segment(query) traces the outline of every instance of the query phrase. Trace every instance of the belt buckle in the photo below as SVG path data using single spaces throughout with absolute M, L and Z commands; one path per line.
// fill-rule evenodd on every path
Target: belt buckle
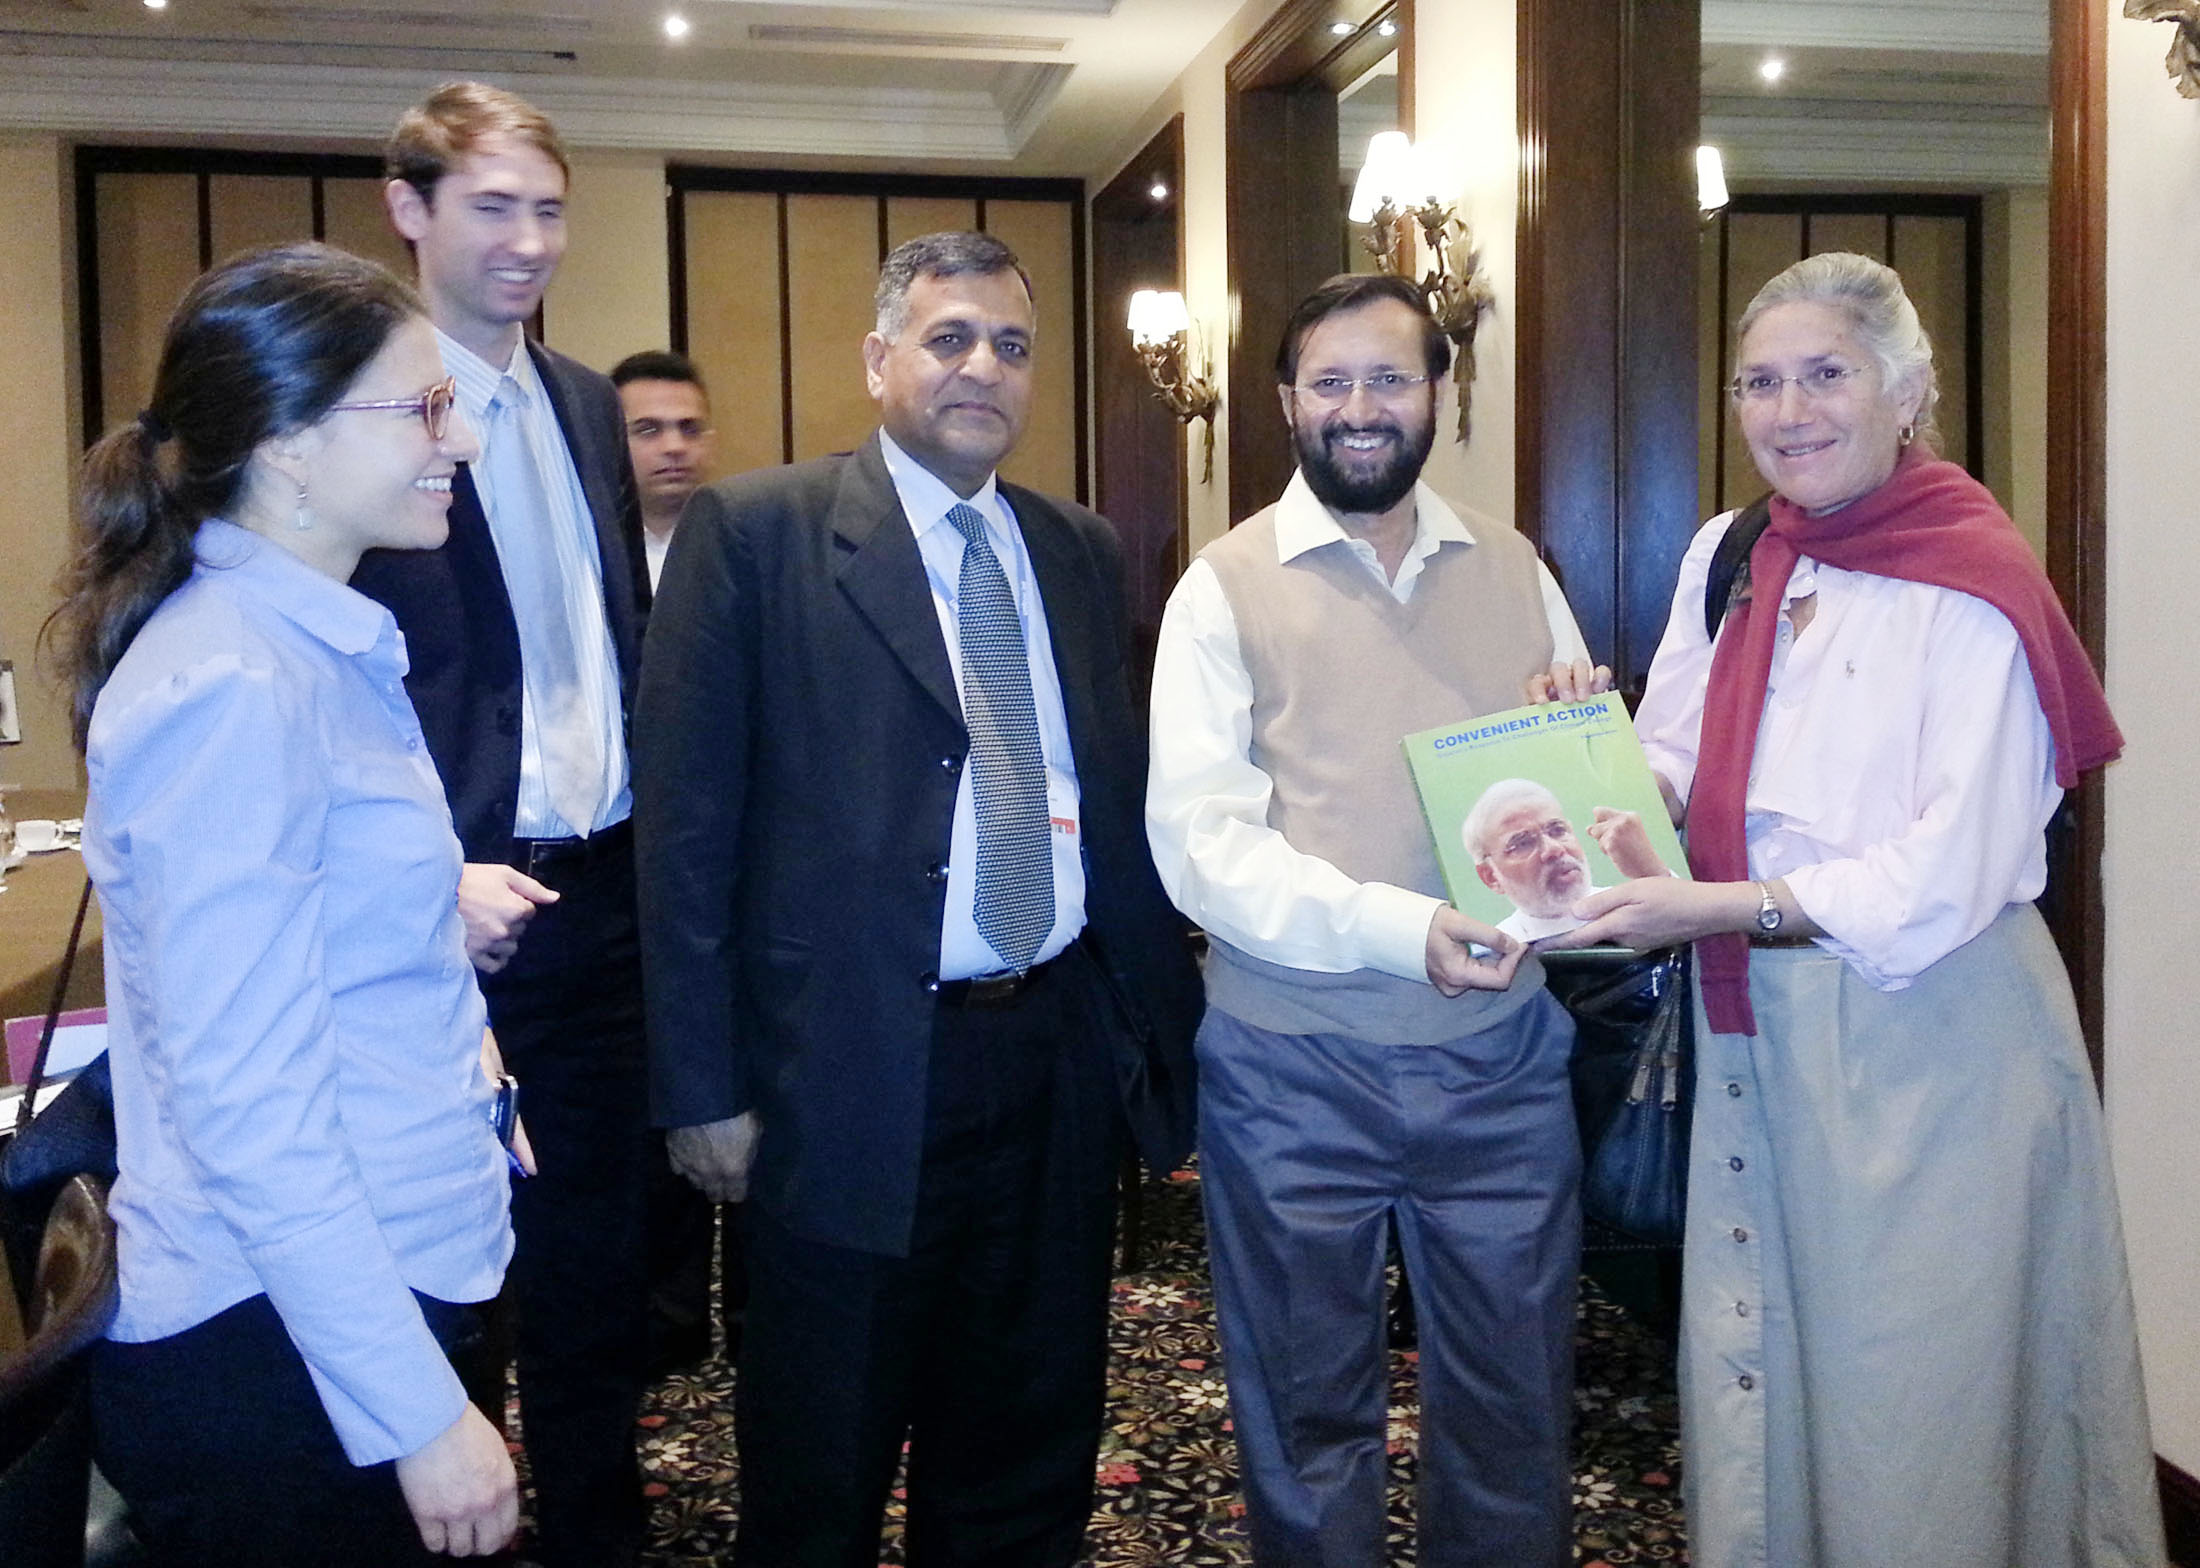
M 968 980 L 963 1002 L 964 1007 L 989 1007 L 1002 1005 L 1016 997 L 1028 985 L 1028 972 L 1020 973 L 1012 971 L 990 976 L 974 977 Z

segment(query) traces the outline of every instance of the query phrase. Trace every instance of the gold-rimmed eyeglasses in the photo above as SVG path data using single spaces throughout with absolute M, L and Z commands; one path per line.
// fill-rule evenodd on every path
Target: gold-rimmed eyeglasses
M 417 397 L 396 399 L 350 402 L 333 405 L 326 412 L 393 410 L 414 412 L 422 418 L 431 440 L 440 441 L 446 432 L 456 396 L 455 378 L 447 378 Z

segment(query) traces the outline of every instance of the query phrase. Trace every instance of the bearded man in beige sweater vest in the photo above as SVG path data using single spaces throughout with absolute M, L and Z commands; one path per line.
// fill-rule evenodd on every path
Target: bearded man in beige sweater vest
M 1570 696 L 1602 688 L 1565 601 L 1531 547 L 1506 525 L 1453 508 L 1420 482 L 1451 350 L 1412 284 L 1389 275 L 1333 278 L 1295 311 L 1278 355 L 1278 387 L 1300 464 L 1282 498 L 1204 550 L 1170 597 L 1153 682 L 1148 834 L 1164 886 L 1209 936 L 1208 1011 L 1198 1038 L 1201 1160 L 1216 1297 L 1255 1562 L 1262 1568 L 1370 1568 L 1384 1561 L 1386 1449 L 1385 1237 L 1395 1219 L 1420 1320 L 1419 1558 L 1423 1568 L 1542 1568 L 1571 1561 L 1569 1435 L 1580 1162 L 1567 1082 L 1572 1029 L 1522 942 L 1451 908 L 1399 743 L 1405 734 L 1521 704 L 1532 680 Z

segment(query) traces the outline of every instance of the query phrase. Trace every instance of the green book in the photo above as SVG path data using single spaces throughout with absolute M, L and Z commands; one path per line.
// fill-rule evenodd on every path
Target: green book
M 1452 902 L 1461 912 L 1531 942 L 1562 933 L 1580 923 L 1571 908 L 1590 892 L 1640 875 L 1688 875 L 1686 860 L 1622 700 L 1615 692 L 1578 702 L 1522 707 L 1407 736 L 1403 744 Z

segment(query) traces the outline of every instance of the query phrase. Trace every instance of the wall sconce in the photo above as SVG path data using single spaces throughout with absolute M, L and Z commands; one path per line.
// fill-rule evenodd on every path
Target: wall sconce
M 1424 157 L 1403 133 L 1392 131 L 1372 136 L 1348 212 L 1349 221 L 1369 225 L 1363 244 L 1385 272 L 1409 276 L 1415 227 L 1430 256 L 1430 267 L 1417 283 L 1437 324 L 1454 345 L 1454 377 L 1458 406 L 1458 441 L 1463 444 L 1469 439 L 1475 338 L 1480 317 L 1494 299 L 1467 227 L 1439 196 Z
M 1213 482 L 1214 421 L 1221 398 L 1208 372 L 1204 354 L 1194 369 L 1191 341 L 1192 326 L 1181 292 L 1138 290 L 1131 297 L 1127 322 L 1137 353 L 1155 387 L 1160 400 L 1187 426 L 1195 419 L 1206 422 L 1202 484 Z
M 2200 5 L 2193 0 L 2126 0 L 2122 13 L 2126 19 L 2172 22 L 2175 31 L 2165 62 L 2165 68 L 2179 94 L 2189 99 L 2200 98 Z
M 1696 148 L 1696 164 L 1699 214 L 1702 222 L 1706 224 L 1729 203 L 1730 198 L 1723 171 L 1723 158 L 1715 146 L 1703 145 Z

